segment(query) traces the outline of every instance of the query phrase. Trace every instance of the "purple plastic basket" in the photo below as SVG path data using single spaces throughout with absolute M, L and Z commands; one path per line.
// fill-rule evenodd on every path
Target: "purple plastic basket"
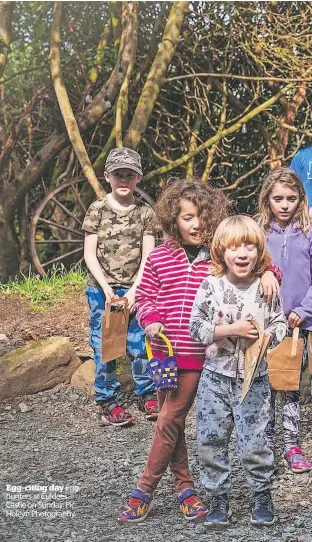
M 153 357 L 148 364 L 148 372 L 154 382 L 156 386 L 157 390 L 163 390 L 163 391 L 176 389 L 178 381 L 177 382 L 178 373 L 176 359 L 174 356 L 169 356 L 162 360 Z

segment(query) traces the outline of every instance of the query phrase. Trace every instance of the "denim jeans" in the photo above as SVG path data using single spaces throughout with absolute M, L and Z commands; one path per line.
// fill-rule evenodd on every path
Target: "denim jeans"
M 105 307 L 105 296 L 102 290 L 96 287 L 91 286 L 87 286 L 86 295 L 90 310 L 90 322 L 89 343 L 92 348 L 94 353 L 95 369 L 95 399 L 97 403 L 107 405 L 118 404 L 119 400 L 119 396 L 120 384 L 117 379 L 116 370 L 116 359 L 107 363 L 102 363 L 102 319 Z M 137 320 L 134 315 L 130 315 L 127 339 L 127 353 L 131 362 L 132 375 L 135 383 L 135 390 L 137 395 L 141 396 L 155 392 L 155 385 L 147 372 L 147 363 L 145 343 L 145 332 L 139 325 Z M 127 293 L 128 289 L 120 288 L 113 288 L 116 295 L 122 297 Z

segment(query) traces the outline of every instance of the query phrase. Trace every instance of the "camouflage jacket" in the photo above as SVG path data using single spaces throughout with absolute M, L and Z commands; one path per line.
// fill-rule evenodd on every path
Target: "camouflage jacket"
M 112 287 L 123 287 L 127 288 L 131 287 L 136 277 L 141 262 L 142 254 L 143 235 L 155 235 L 154 226 L 154 212 L 151 207 L 137 199 L 135 201 L 135 205 L 125 210 L 116 210 L 111 207 L 106 197 L 99 199 L 92 203 L 87 211 L 82 227 L 85 232 L 98 234 L 97 253 L 97 257 L 103 271 L 105 278 Z M 88 281 L 88 285 L 95 286 L 99 286 L 89 271 Z

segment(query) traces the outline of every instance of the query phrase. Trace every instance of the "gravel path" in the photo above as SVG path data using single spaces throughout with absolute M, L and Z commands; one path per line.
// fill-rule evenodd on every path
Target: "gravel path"
M 225 531 L 208 531 L 202 523 L 196 524 L 186 522 L 179 514 L 169 474 L 165 476 L 157 490 L 154 509 L 147 521 L 138 525 L 119 525 L 116 519 L 122 508 L 144 465 L 153 435 L 153 425 L 145 420 L 133 403 L 128 409 L 135 414 L 137 423 L 131 428 L 104 428 L 99 425 L 96 408 L 91 399 L 65 385 L 61 385 L 53 390 L 1 403 L 0 422 L 3 445 L 0 450 L 1 478 L 1 491 L 0 542 L 47 542 L 134 542 L 231 541 L 255 541 L 312 542 L 312 473 L 294 475 L 285 471 L 280 458 L 274 489 L 274 499 L 279 520 L 273 527 L 260 529 L 249 525 L 249 492 L 237 461 L 233 457 L 232 526 Z M 187 423 L 187 435 L 192 471 L 196 481 L 199 477 L 195 435 L 195 419 L 193 410 Z M 312 404 L 303 406 L 303 447 L 312 458 Z

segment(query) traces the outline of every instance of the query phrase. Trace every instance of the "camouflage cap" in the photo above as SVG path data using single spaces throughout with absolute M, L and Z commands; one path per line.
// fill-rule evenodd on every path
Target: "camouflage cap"
M 143 174 L 142 169 L 141 158 L 139 154 L 135 151 L 126 147 L 121 148 L 116 148 L 110 151 L 106 161 L 105 167 L 105 171 L 109 173 L 115 170 L 123 168 L 127 168 L 132 170 L 141 175 Z

